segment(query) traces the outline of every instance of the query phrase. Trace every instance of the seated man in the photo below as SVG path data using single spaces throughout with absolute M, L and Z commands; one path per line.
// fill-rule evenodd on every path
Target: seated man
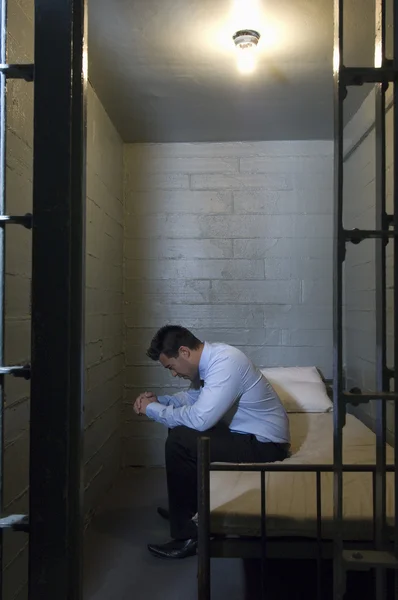
M 166 444 L 166 464 L 169 510 L 159 509 L 159 513 L 170 519 L 170 525 L 172 541 L 163 545 L 149 545 L 149 550 L 153 555 L 163 558 L 183 558 L 196 553 L 197 539 L 197 526 L 193 519 L 197 512 L 197 440 L 203 431 L 210 439 L 211 462 L 271 462 L 283 460 L 288 456 L 290 447 L 289 424 L 285 410 L 273 388 L 260 372 L 240 350 L 225 344 L 203 343 L 185 328 L 178 326 L 165 326 L 154 336 L 147 354 L 153 361 L 158 361 L 175 376 L 192 381 L 190 389 L 173 395 L 156 397 L 153 393 L 145 392 L 136 399 L 134 406 L 136 412 L 165 425 L 170 430 Z

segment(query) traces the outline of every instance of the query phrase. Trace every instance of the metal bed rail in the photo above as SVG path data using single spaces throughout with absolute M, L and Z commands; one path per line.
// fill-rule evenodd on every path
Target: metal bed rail
M 322 506 L 321 477 L 323 473 L 336 473 L 336 467 L 332 464 L 314 464 L 268 463 L 210 463 L 210 438 L 202 435 L 198 441 L 198 600 L 211 600 L 211 581 L 210 564 L 213 544 L 211 539 L 210 498 L 210 472 L 260 472 L 261 520 L 260 551 L 262 575 L 262 598 L 266 599 L 267 587 L 267 548 L 268 544 L 267 535 L 266 485 L 265 474 L 273 472 L 312 473 L 316 476 L 316 534 L 317 590 L 317 599 L 322 600 Z M 346 559 L 351 568 L 366 569 L 372 568 L 375 557 L 375 549 L 369 549 L 367 544 L 354 544 L 354 548 L 346 549 Z M 342 469 L 343 473 L 372 473 L 373 505 L 373 523 L 374 537 L 376 533 L 376 506 L 377 498 L 375 494 L 376 486 L 377 464 L 345 464 Z M 395 568 L 389 553 L 384 553 L 381 559 L 378 559 L 377 564 L 382 564 L 384 568 Z M 386 472 L 395 472 L 395 464 L 386 464 Z M 233 544 L 240 543 L 234 537 Z

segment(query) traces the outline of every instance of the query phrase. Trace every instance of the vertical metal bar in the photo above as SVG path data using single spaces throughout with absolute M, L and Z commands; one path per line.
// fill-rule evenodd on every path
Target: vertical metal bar
M 376 305 L 376 390 L 384 392 L 389 391 L 388 382 L 386 375 L 387 364 L 386 355 L 386 240 L 376 238 L 375 273 Z M 376 400 L 376 468 L 374 496 L 375 549 L 380 550 L 384 549 L 386 525 L 386 404 L 381 400 Z M 376 230 L 388 230 L 388 225 L 386 213 L 386 158 L 385 113 L 386 109 L 385 96 L 386 84 L 375 84 L 375 135 L 376 145 L 375 150 L 376 216 Z M 375 53 L 374 62 L 375 68 L 385 67 L 386 54 L 386 0 L 376 0 L 375 7 Z M 386 597 L 386 569 L 376 568 L 376 600 L 382 600 Z
M 33 202 L 32 339 L 30 490 L 29 600 L 82 600 L 82 460 L 84 356 L 84 329 L 83 325 L 85 285 L 84 261 L 85 249 L 85 167 L 87 60 L 86 21 L 87 9 L 85 0 L 35 0 L 34 177 Z
M 261 478 L 261 563 L 262 585 L 262 599 L 266 600 L 266 582 L 267 570 L 266 566 L 267 554 L 266 526 L 266 495 L 265 472 L 262 470 L 260 474 Z
M 0 77 L 0 191 L 0 215 L 4 215 L 6 211 L 6 153 L 7 107 L 7 83 L 5 74 L 1 72 Z M 5 268 L 5 228 L 0 226 L 0 366 L 4 366 L 4 320 Z M 0 377 L 0 515 L 3 515 L 3 496 L 4 448 L 4 377 Z M 2 64 L 6 64 L 7 60 L 7 0 L 1 0 L 0 8 L 1 12 L 0 19 L 1 36 L 0 47 L 0 60 Z M 3 598 L 3 531 L 0 531 L 0 600 Z
M 211 593 L 210 534 L 210 438 L 206 437 L 200 437 L 198 441 L 198 600 L 210 600 Z
M 394 99 L 393 164 L 393 190 L 394 198 L 393 203 L 394 214 L 393 223 L 394 231 L 398 232 L 398 85 L 395 81 L 394 86 Z M 398 239 L 395 235 L 394 240 L 393 264 L 394 268 L 394 390 L 398 391 Z M 396 72 L 398 68 L 398 4 L 395 0 L 393 4 L 393 65 Z M 398 491 L 398 410 L 397 403 L 395 403 L 394 410 L 394 444 L 395 472 L 394 476 L 395 482 L 395 490 Z M 395 496 L 395 516 L 394 539 L 394 548 L 395 554 L 398 558 L 398 494 L 396 491 Z M 398 571 L 395 571 L 395 599 L 398 600 Z
M 317 516 L 317 600 L 322 600 L 322 508 L 321 485 L 321 472 L 317 470 L 316 475 L 316 494 Z
M 86 278 L 86 176 L 87 154 L 87 99 L 88 77 L 88 0 L 75 0 L 73 8 L 73 72 L 72 87 L 74 94 L 74 100 L 72 104 L 72 116 L 71 193 L 71 248 L 70 259 L 72 284 L 71 288 L 70 320 L 75 331 L 70 337 L 71 372 L 70 379 L 70 409 L 69 413 L 70 433 L 69 476 L 71 491 L 69 498 L 70 506 L 70 518 L 69 547 L 76 556 L 72 568 L 76 576 L 69 578 L 68 600 L 81 600 L 83 593 L 83 551 L 84 519 L 84 470 L 83 463 L 84 429 L 85 367 L 85 300 Z M 75 236 L 80 242 L 75 244 Z M 76 491 L 71 488 L 76 485 Z
M 372 493 L 373 513 L 373 517 L 372 521 L 373 529 L 373 540 L 374 546 L 376 543 L 376 521 L 375 517 L 376 513 L 376 471 L 372 472 Z
M 333 378 L 334 428 L 334 448 L 333 452 L 334 470 L 334 483 L 333 487 L 334 509 L 334 583 L 333 600 L 342 600 L 344 589 L 344 572 L 342 558 L 343 548 L 342 525 L 342 504 L 343 500 L 342 487 L 342 465 L 343 461 L 342 446 L 342 431 L 345 418 L 345 406 L 342 401 L 343 357 L 343 334 L 342 330 L 343 320 L 343 264 L 345 256 L 345 243 L 343 233 L 343 117 L 344 85 L 341 79 L 341 68 L 343 64 L 343 0 L 334 0 L 334 51 L 333 60 L 334 82 L 334 285 L 333 308 L 333 343 L 334 355 Z

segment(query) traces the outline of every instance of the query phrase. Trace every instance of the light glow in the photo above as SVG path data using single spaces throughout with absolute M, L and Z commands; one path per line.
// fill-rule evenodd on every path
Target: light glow
M 255 45 L 250 43 L 246 44 L 243 44 L 237 47 L 237 51 L 238 55 L 237 63 L 238 69 L 241 74 L 245 75 L 253 73 L 256 67 L 257 61 L 257 49 Z
M 261 21 L 261 4 L 260 0 L 233 0 L 232 16 L 232 20 L 234 23 L 235 30 L 248 29 L 257 29 Z
M 246 30 L 253 30 L 257 31 L 262 19 L 260 0 L 233 0 L 231 19 L 237 31 Z M 257 64 L 257 44 L 247 39 L 237 45 L 237 63 L 238 71 L 245 76 L 254 72 Z
M 333 57 L 333 72 L 335 75 L 339 71 L 340 65 L 340 55 L 338 45 L 336 44 L 334 48 Z
M 381 68 L 382 66 L 382 45 L 380 40 L 377 40 L 375 46 L 375 67 L 377 68 Z
M 84 82 L 87 82 L 88 78 L 88 53 L 87 44 L 84 44 L 83 50 L 82 67 L 83 78 Z

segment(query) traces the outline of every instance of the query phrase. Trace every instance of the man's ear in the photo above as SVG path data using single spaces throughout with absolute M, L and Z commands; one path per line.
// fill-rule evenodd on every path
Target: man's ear
M 189 348 L 184 346 L 181 346 L 179 349 L 179 355 L 185 359 L 189 359 L 191 352 Z

